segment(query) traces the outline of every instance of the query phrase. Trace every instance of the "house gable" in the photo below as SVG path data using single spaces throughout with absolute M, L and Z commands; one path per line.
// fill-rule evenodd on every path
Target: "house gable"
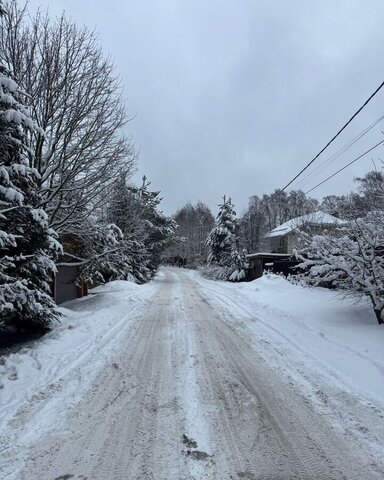
M 348 223 L 340 219 L 327 213 L 320 211 L 318 211 L 313 213 L 294 218 L 277 227 L 267 234 L 266 237 L 270 242 L 270 248 L 271 252 L 292 254 L 294 249 L 297 247 L 298 237 L 298 232 L 306 232 L 312 235 L 324 233 L 323 231 Z

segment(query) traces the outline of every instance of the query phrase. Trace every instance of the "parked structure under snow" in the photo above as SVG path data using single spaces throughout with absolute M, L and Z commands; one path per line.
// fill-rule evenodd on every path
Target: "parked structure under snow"
M 79 272 L 84 260 L 76 256 L 76 246 L 75 242 L 70 236 L 60 238 L 64 251 L 63 255 L 61 256 L 56 264 L 57 271 L 53 281 L 52 295 L 56 303 L 60 304 L 67 301 L 82 297 L 88 294 L 88 285 L 85 283 L 78 283 Z

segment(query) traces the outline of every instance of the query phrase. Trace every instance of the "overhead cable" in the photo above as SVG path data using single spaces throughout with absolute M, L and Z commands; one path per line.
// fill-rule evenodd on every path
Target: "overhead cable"
M 309 190 L 305 192 L 306 195 L 326 182 L 351 165 L 373 150 L 379 146 L 384 144 L 384 140 L 381 140 L 381 141 L 360 155 L 340 169 L 315 186 Z
M 313 164 L 316 160 L 334 141 L 346 128 L 353 120 L 365 107 L 374 97 L 381 89 L 384 85 L 384 80 L 379 86 L 366 100 L 363 104 L 349 119 L 329 141 L 298 174 L 281 189 L 270 199 L 268 203 L 272 201 L 285 190 L 305 171 L 309 168 L 309 166 Z
M 297 183 L 294 188 L 302 188 L 321 173 L 335 161 L 339 158 L 348 150 L 354 145 L 373 128 L 384 119 L 384 115 L 382 115 L 370 125 L 351 140 L 331 156 L 319 165 L 311 172 L 307 174 L 304 178 L 299 179 Z

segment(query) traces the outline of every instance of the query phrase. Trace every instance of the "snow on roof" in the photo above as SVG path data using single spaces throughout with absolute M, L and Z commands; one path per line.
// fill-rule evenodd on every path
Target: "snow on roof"
M 332 225 L 341 225 L 346 223 L 346 222 L 334 216 L 321 211 L 317 211 L 312 213 L 297 217 L 289 220 L 283 224 L 277 227 L 267 234 L 266 237 L 268 238 L 287 235 L 297 228 L 299 228 L 307 224 Z
M 248 254 L 247 253 L 246 258 L 250 259 L 255 258 L 285 258 L 290 257 L 293 255 L 291 254 L 278 253 L 266 252 L 258 252 L 256 253 Z

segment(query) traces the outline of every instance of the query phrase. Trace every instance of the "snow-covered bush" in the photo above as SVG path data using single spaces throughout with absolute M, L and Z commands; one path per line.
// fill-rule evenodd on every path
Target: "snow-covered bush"
M 237 282 L 240 281 L 244 280 L 246 276 L 245 270 L 244 269 L 238 270 L 240 269 L 237 269 L 233 271 L 229 277 L 229 281 Z
M 347 226 L 338 228 L 332 235 L 319 235 L 311 238 L 307 235 L 305 245 L 301 251 L 295 254 L 303 262 L 298 266 L 307 270 L 304 276 L 308 282 L 317 285 L 325 282 L 345 292 L 369 297 L 379 324 L 384 323 L 384 212 L 374 212 L 363 218 L 351 221 Z
M 217 265 L 211 264 L 209 264 L 199 269 L 200 273 L 206 278 L 212 280 L 219 280 L 228 281 L 230 277 L 233 272 L 233 268 L 231 267 L 225 267 Z

